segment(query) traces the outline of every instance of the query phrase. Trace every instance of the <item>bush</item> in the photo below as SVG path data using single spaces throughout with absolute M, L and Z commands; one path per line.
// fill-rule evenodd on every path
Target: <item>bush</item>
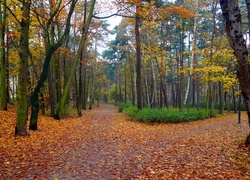
M 132 118 L 136 121 L 148 123 L 172 123 L 187 122 L 197 120 L 202 120 L 207 118 L 206 115 L 206 110 L 204 109 L 196 110 L 198 109 L 180 110 L 176 108 L 163 109 L 149 108 L 143 108 L 140 112 L 136 107 L 132 106 L 129 106 L 131 107 L 123 107 L 124 113 Z M 218 115 L 216 111 L 214 111 L 212 115 L 214 118 Z

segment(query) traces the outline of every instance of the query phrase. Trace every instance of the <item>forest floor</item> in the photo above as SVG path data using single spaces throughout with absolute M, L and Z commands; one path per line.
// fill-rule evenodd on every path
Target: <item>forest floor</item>
M 55 179 L 130 179 L 250 179 L 250 159 L 249 150 L 241 144 L 243 143 L 248 131 L 248 127 L 245 112 L 242 116 L 243 123 L 237 125 L 237 114 L 228 114 L 215 118 L 205 120 L 186 123 L 170 124 L 144 124 L 130 121 L 128 117 L 117 111 L 117 107 L 109 105 L 102 104 L 92 110 L 83 111 L 83 117 L 69 117 L 59 121 L 43 116 L 39 116 L 39 131 L 30 131 L 30 137 L 14 137 L 14 130 L 16 113 L 13 111 L 8 112 L 0 111 L 0 179 Z

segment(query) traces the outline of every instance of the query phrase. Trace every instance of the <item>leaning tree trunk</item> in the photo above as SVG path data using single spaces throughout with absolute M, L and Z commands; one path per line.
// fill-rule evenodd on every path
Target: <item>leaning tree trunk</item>
M 244 40 L 243 35 L 241 27 L 241 16 L 238 3 L 238 0 L 220 0 L 220 4 L 222 11 L 225 24 L 225 27 L 228 38 L 231 46 L 237 59 L 237 63 L 238 67 L 237 71 L 237 75 L 241 89 L 241 91 L 245 101 L 247 110 L 249 126 L 250 126 L 250 74 L 249 69 L 248 52 L 245 39 Z M 246 140 L 247 147 L 250 143 L 250 134 L 249 134 Z
M 81 51 L 87 38 L 87 35 L 88 31 L 91 21 L 93 14 L 93 12 L 96 0 L 92 0 L 91 3 L 90 9 L 89 11 L 89 15 L 87 19 L 86 24 L 83 35 L 82 35 L 81 39 L 76 56 L 75 56 L 73 64 L 67 81 L 65 87 L 63 94 L 55 114 L 54 118 L 58 120 L 62 119 L 61 118 L 62 112 L 63 111 L 67 96 L 70 86 L 71 82 L 73 78 L 74 72 L 76 68 L 80 55 L 82 51 Z

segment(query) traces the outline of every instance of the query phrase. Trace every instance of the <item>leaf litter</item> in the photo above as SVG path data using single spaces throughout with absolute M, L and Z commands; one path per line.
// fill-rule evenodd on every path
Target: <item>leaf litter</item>
M 187 123 L 171 124 L 144 124 L 131 121 L 124 115 L 118 112 L 117 108 L 111 105 L 101 104 L 100 107 L 91 110 L 83 111 L 83 117 L 68 117 L 61 121 L 57 121 L 50 117 L 40 116 L 38 125 L 39 131 L 30 131 L 30 137 L 14 137 L 14 131 L 16 112 L 11 112 L 0 111 L 0 179 L 250 179 L 250 162 L 249 149 L 245 147 L 242 143 L 247 134 L 248 129 L 246 113 L 243 116 L 243 120 L 242 124 L 237 124 L 237 114 L 229 114 L 215 118 Z

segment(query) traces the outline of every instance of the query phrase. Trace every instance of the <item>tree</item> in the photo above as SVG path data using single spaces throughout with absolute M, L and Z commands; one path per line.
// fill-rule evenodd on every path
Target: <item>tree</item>
M 19 49 L 20 65 L 19 69 L 18 88 L 18 100 L 17 115 L 16 122 L 15 135 L 19 135 L 24 136 L 28 135 L 27 132 L 28 109 L 28 83 L 29 79 L 28 70 L 29 45 L 29 38 L 30 16 L 30 11 L 31 1 L 29 0 L 23 0 L 22 3 L 22 18 L 20 22 L 21 30 L 20 28 Z
M 95 4 L 96 1 L 94 0 L 92 0 L 91 3 L 89 12 L 88 17 L 86 23 L 86 25 L 84 29 L 84 33 L 82 35 L 80 43 L 76 56 L 75 56 L 72 68 L 71 67 L 69 77 L 67 80 L 66 85 L 64 89 L 62 97 L 59 103 L 59 105 L 56 111 L 55 117 L 54 118 L 58 120 L 60 120 L 64 107 L 66 100 L 67 95 L 70 87 L 70 84 L 73 78 L 74 72 L 76 68 L 78 60 L 79 60 L 82 49 L 87 38 L 88 32 L 89 27 L 91 22 L 92 17 Z
M 1 99 L 0 108 L 2 110 L 7 110 L 7 89 L 6 76 L 7 66 L 6 53 L 5 49 L 6 49 L 5 41 L 6 19 L 6 0 L 4 0 L 2 5 L 2 1 L 0 4 L 0 14 L 1 12 L 0 21 L 0 59 L 0 80 L 1 84 L 0 95 L 0 101 Z
M 247 110 L 249 126 L 250 126 L 250 80 L 249 82 L 250 76 L 248 54 L 247 45 L 246 47 L 246 42 L 243 36 L 242 29 L 241 15 L 238 3 L 238 0 L 220 0 L 220 4 L 224 21 L 225 23 L 225 30 L 228 37 L 228 39 L 232 48 L 237 59 L 237 78 L 238 78 L 241 89 L 242 94 L 244 98 Z M 250 132 L 245 143 L 248 146 L 250 143 Z
M 136 7 L 135 24 L 135 30 L 136 48 L 136 81 L 137 103 L 137 107 L 140 111 L 142 108 L 142 103 L 141 86 L 141 55 L 140 38 L 139 24 L 140 22 L 139 11 L 140 1 L 137 1 L 136 3 Z
M 53 44 L 51 44 L 50 39 L 51 34 L 50 33 L 50 29 L 51 31 L 53 21 L 56 15 L 60 12 L 60 8 L 62 1 L 63 0 L 59 0 L 59 1 L 54 11 L 52 12 L 50 17 L 46 25 L 45 30 L 46 44 L 47 42 L 46 55 L 45 60 L 43 64 L 43 69 L 38 82 L 35 88 L 31 98 L 31 108 L 30 129 L 33 130 L 37 130 L 37 126 L 39 109 L 39 93 L 46 79 L 47 79 L 50 62 L 51 58 L 54 53 L 62 44 L 65 40 L 69 33 L 70 27 L 70 20 L 74 10 L 77 0 L 72 0 L 68 16 L 66 20 L 66 26 L 61 36 L 58 40 L 58 41 Z

